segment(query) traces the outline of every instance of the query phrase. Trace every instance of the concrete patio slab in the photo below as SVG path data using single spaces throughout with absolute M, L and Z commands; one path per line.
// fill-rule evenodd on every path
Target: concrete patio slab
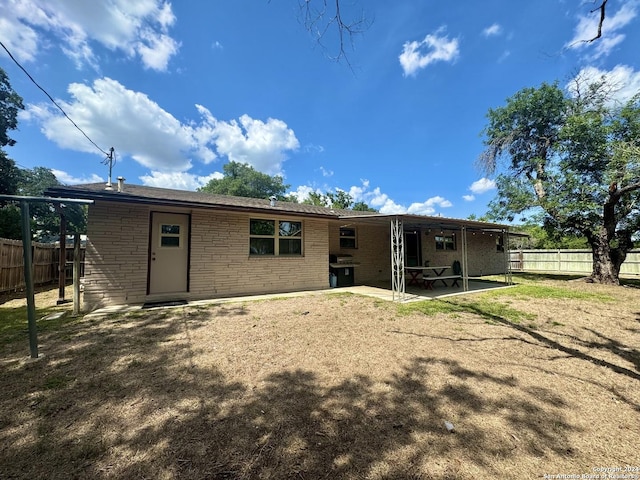
M 451 287 L 437 286 L 432 290 L 413 286 L 406 288 L 404 294 L 395 293 L 390 289 L 390 284 L 384 285 L 369 286 L 365 285 L 345 287 L 329 288 L 325 290 L 320 290 L 282 293 L 208 299 L 188 301 L 185 305 L 163 306 L 147 308 L 145 310 L 176 308 L 187 306 L 202 306 L 229 303 L 238 303 L 263 300 L 314 295 L 348 293 L 372 297 L 387 301 L 397 301 L 402 303 L 428 300 L 466 294 L 512 287 L 502 282 L 479 280 L 469 280 L 469 291 L 464 291 L 462 287 Z M 122 314 L 142 310 L 143 304 L 120 305 L 101 308 L 86 314 L 84 318 L 92 318 Z

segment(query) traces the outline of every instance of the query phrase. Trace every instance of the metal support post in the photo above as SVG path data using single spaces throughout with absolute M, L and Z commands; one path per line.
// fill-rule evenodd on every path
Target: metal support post
M 392 278 L 392 297 L 395 302 L 396 298 L 396 292 L 398 295 L 398 300 L 405 300 L 404 250 L 403 223 L 398 217 L 391 221 L 391 256 Z
M 22 233 L 24 265 L 24 273 L 26 288 L 27 309 L 30 351 L 30 356 L 34 359 L 38 358 L 38 349 L 37 330 L 35 308 L 34 287 L 32 269 L 32 249 L 29 204 L 25 199 L 20 202 L 22 219 Z
M 463 291 L 469 291 L 468 256 L 468 243 L 467 232 L 466 227 L 462 226 L 461 229 L 461 237 L 462 257 Z
M 73 315 L 79 315 L 81 310 L 80 299 L 80 287 L 81 265 L 81 237 L 80 233 L 76 233 L 74 237 L 74 250 L 73 273 Z
M 59 293 L 59 297 L 57 301 L 58 305 L 65 303 L 66 270 L 66 218 L 64 214 L 60 213 L 60 226 L 59 249 L 59 259 L 58 272 L 59 276 L 58 281 Z

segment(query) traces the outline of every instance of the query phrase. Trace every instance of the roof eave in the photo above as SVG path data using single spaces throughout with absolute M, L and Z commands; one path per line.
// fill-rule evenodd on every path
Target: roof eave
M 292 216 L 334 219 L 338 218 L 335 213 L 303 212 L 286 209 L 279 206 L 272 207 L 271 205 L 265 207 L 217 204 L 202 202 L 197 202 L 174 199 L 161 199 L 149 197 L 145 197 L 123 192 L 108 191 L 104 192 L 96 191 L 83 191 L 62 187 L 53 187 L 46 190 L 51 196 L 66 195 L 72 198 L 76 197 L 100 201 L 122 203 L 131 203 L 143 205 L 151 205 L 166 206 L 188 208 L 198 208 L 221 211 L 233 211 L 251 213 L 272 213 L 276 212 Z

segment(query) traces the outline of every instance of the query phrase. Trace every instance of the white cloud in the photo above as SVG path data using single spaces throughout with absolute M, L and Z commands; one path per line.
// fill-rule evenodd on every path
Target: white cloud
M 324 151 L 324 147 L 320 145 L 310 144 L 308 144 L 303 147 L 304 152 L 315 154 L 323 153 Z
M 473 195 L 463 195 L 463 199 L 468 202 L 474 201 L 476 197 Z
M 496 189 L 496 182 L 487 178 L 482 178 L 474 182 L 473 182 L 469 188 L 469 190 L 475 194 L 482 194 L 488 191 Z
M 591 43 L 587 42 L 596 37 L 598 30 L 598 26 L 600 19 L 600 10 L 598 9 L 587 14 L 578 17 L 578 22 L 574 30 L 574 37 L 564 46 L 568 48 L 577 49 L 585 48 L 590 45 L 594 47 L 591 57 L 594 59 L 609 55 L 615 47 L 625 39 L 625 35 L 617 32 L 625 27 L 637 16 L 639 3 L 638 0 L 631 0 L 624 3 L 617 12 L 612 14 L 609 7 L 602 30 L 602 37 Z
M 207 123 L 207 127 L 215 144 L 219 154 L 227 156 L 230 161 L 246 163 L 252 166 L 257 170 L 272 175 L 282 173 L 282 164 L 286 158 L 286 152 L 295 150 L 299 147 L 299 143 L 293 131 L 281 120 L 270 118 L 265 122 L 251 118 L 247 115 L 242 115 L 238 121 L 234 120 L 228 122 L 216 120 L 204 106 L 197 106 Z
M 571 82 L 565 87 L 572 92 L 572 84 L 577 78 L 581 81 L 592 82 L 598 81 L 604 78 L 607 83 L 613 87 L 611 102 L 626 103 L 634 95 L 640 91 L 640 71 L 635 71 L 632 67 L 625 65 L 618 65 L 610 70 L 602 70 L 595 67 L 586 67 L 581 70 Z
M 505 50 L 500 56 L 498 59 L 498 63 L 502 63 L 504 61 L 511 55 L 511 51 L 507 50 Z
M 381 192 L 380 188 L 378 187 L 371 191 L 368 191 L 369 185 L 369 181 L 362 181 L 362 186 L 360 187 L 355 186 L 350 188 L 350 193 L 354 199 L 355 202 L 363 202 L 378 210 L 380 213 L 387 214 L 397 214 L 406 213 L 407 211 L 406 207 L 396 203 L 386 194 Z
M 370 183 L 367 179 L 361 179 L 361 186 L 351 186 L 348 192 L 350 196 L 354 199 L 354 202 L 368 202 L 372 200 L 371 195 L 367 195 L 367 191 L 369 187 Z
M 330 177 L 334 175 L 334 172 L 330 170 L 328 170 L 321 166 L 319 169 L 324 177 Z
M 6 16 L 6 10 L 4 14 L 0 14 L 0 40 L 7 48 L 21 62 L 33 61 L 38 47 L 38 40 L 36 32 L 30 28 L 25 28 L 9 16 Z M 6 55 L 5 50 L 0 50 L 0 56 Z
M 222 172 L 215 172 L 207 176 L 199 176 L 185 172 L 164 172 L 152 171 L 150 174 L 139 177 L 143 185 L 155 187 L 167 188 L 192 191 L 207 184 L 210 180 L 223 178 Z
M 380 213 L 385 214 L 401 214 L 406 213 L 407 209 L 403 206 L 398 204 L 389 198 L 385 195 L 380 198 L 384 198 L 384 204 L 380 205 L 378 209 Z M 376 208 L 378 207 L 373 207 Z
M 319 189 L 308 186 L 298 186 L 296 190 L 289 193 L 295 196 L 299 202 L 302 202 L 308 198 L 310 193 L 314 192 L 318 193 L 322 193 Z
M 127 89 L 117 81 L 107 78 L 95 80 L 94 85 L 72 84 L 68 87 L 73 100 L 68 102 L 56 100 L 85 133 L 104 150 L 113 146 L 119 159 L 129 156 L 137 162 L 155 172 L 184 172 L 191 168 L 193 159 L 208 164 L 223 154 L 230 160 L 251 164 L 259 171 L 270 174 L 280 173 L 287 152 L 298 148 L 298 142 L 293 131 L 282 121 L 270 118 L 265 122 L 243 115 L 240 120 L 227 122 L 218 120 L 203 106 L 195 105 L 201 117 L 199 122 L 182 123 L 144 94 Z M 99 152 L 60 112 L 45 104 L 30 105 L 19 115 L 22 121 L 38 121 L 45 136 L 62 148 L 91 153 Z
M 47 44 L 42 38 L 46 34 L 55 36 L 63 51 L 79 65 L 86 63 L 96 66 L 95 57 L 92 46 L 96 42 L 111 50 L 122 52 L 128 58 L 140 57 L 144 67 L 162 71 L 166 70 L 171 57 L 178 52 L 179 43 L 168 35 L 168 30 L 176 21 L 169 2 L 162 0 L 131 1 L 127 0 L 106 0 L 95 2 L 79 2 L 75 0 L 12 0 L 10 6 L 3 7 L 0 16 L 0 40 L 22 61 L 33 61 L 42 48 L 46 48 Z
M 379 187 L 371 189 L 369 180 L 361 180 L 361 185 L 351 187 L 348 192 L 354 200 L 354 202 L 364 202 L 384 214 L 400 214 L 405 213 L 423 215 L 434 215 L 439 208 L 447 208 L 452 206 L 452 203 L 444 198 L 439 196 L 432 197 L 422 202 L 413 203 L 408 207 L 397 203 L 386 194 L 382 192 Z
M 57 180 L 66 185 L 72 185 L 92 183 L 99 183 L 105 181 L 102 177 L 94 173 L 87 177 L 75 177 L 68 173 L 60 170 L 53 169 L 51 170 L 57 179 Z
M 452 62 L 456 60 L 459 54 L 459 42 L 458 38 L 450 40 L 447 35 L 442 35 L 442 28 L 432 34 L 428 34 L 421 42 L 415 41 L 406 42 L 403 46 L 403 51 L 399 57 L 399 60 L 405 75 L 413 75 L 418 71 L 437 61 Z
M 92 86 L 75 83 L 70 85 L 68 91 L 74 99 L 70 102 L 58 101 L 66 112 L 91 139 L 104 149 L 114 146 L 117 156 L 128 155 L 142 165 L 154 170 L 171 171 L 187 170 L 191 166 L 190 153 L 206 162 L 215 158 L 215 153 L 206 146 L 206 137 L 197 142 L 199 132 L 190 125 L 184 125 L 150 99 L 145 94 L 127 89 L 117 81 L 107 78 L 95 80 Z M 96 153 L 97 149 L 60 113 L 47 105 L 27 105 L 27 116 L 38 120 L 42 125 L 42 131 L 46 137 L 62 148 L 92 153 Z
M 411 214 L 424 215 L 434 215 L 438 208 L 447 208 L 452 206 L 451 202 L 439 196 L 435 196 L 428 199 L 424 202 L 418 203 L 412 203 L 407 210 L 407 213 Z
M 486 28 L 482 31 L 483 36 L 488 37 L 500 35 L 502 32 L 502 28 L 499 24 L 495 23 L 490 26 Z
M 361 184 L 352 186 L 348 189 L 333 188 L 334 191 L 346 191 L 352 198 L 354 203 L 362 202 L 379 211 L 380 213 L 389 215 L 406 213 L 411 214 L 432 216 L 437 214 L 438 209 L 451 207 L 452 203 L 444 198 L 439 196 L 432 197 L 422 202 L 413 203 L 408 207 L 398 203 L 392 199 L 378 187 L 371 189 L 370 182 L 365 179 L 361 179 Z M 309 194 L 312 192 L 323 194 L 333 189 L 328 187 L 323 190 L 309 186 L 299 186 L 293 193 L 297 198 L 301 202 L 308 198 Z
M 172 38 L 167 35 L 152 35 L 146 34 L 142 36 L 146 41 L 146 43 L 140 42 L 137 49 L 145 67 L 160 71 L 166 70 L 169 58 L 178 52 L 178 45 Z

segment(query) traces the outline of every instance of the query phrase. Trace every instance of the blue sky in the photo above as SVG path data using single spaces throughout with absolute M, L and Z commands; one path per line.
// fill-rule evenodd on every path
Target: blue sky
M 371 22 L 366 30 L 345 44 L 348 63 L 331 59 L 338 51 L 336 30 L 328 29 L 320 45 L 302 23 L 298 0 L 191 0 L 171 3 L 163 0 L 0 0 L 0 41 L 102 150 L 116 149 L 114 177 L 123 176 L 130 183 L 192 190 L 221 174 L 223 165 L 230 160 L 244 162 L 267 174 L 281 174 L 301 200 L 311 191 L 344 191 L 384 213 L 412 213 L 462 218 L 484 214 L 496 191 L 493 181 L 476 168 L 488 109 L 499 107 L 519 89 L 557 80 L 564 86 L 576 75 L 608 75 L 619 85 L 621 98 L 640 89 L 639 22 L 640 0 L 609 0 L 602 38 L 592 43 L 580 42 L 595 35 L 600 1 L 538 0 L 497 0 L 449 2 L 430 0 L 342 0 L 342 14 L 347 21 L 365 16 Z M 19 130 L 12 135 L 18 143 L 6 151 L 22 167 L 48 166 L 66 184 L 106 181 L 105 156 L 68 121 L 2 51 L 0 65 L 8 74 L 13 87 L 25 100 L 26 110 L 20 114 Z

